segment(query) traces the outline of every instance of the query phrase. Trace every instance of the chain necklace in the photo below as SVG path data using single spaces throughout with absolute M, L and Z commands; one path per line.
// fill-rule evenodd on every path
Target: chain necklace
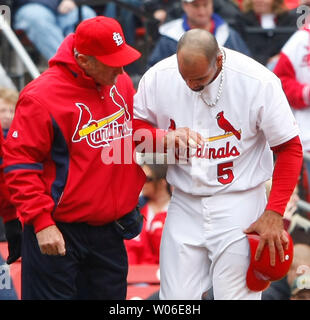
M 226 59 L 225 58 L 225 54 L 223 50 L 221 48 L 222 58 L 223 56 L 222 64 L 222 68 L 220 73 L 221 73 L 220 77 L 220 82 L 218 90 L 215 101 L 213 102 L 209 102 L 204 98 L 203 93 L 202 91 L 200 94 L 200 96 L 204 102 L 206 104 L 210 107 L 215 107 L 217 103 L 221 96 L 223 87 L 224 77 L 224 64 Z

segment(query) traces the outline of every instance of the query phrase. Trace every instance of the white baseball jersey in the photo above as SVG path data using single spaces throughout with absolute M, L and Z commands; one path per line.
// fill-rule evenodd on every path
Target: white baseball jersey
M 309 84 L 305 87 L 303 92 L 305 101 L 309 101 L 310 92 L 310 65 L 309 58 L 310 54 L 309 50 L 310 42 L 310 30 L 301 29 L 295 32 L 288 41 L 283 48 L 282 51 L 287 57 L 291 63 L 295 72 L 291 77 L 295 77 L 297 81 L 303 84 Z M 293 113 L 300 128 L 301 134 L 301 138 L 303 146 L 305 150 L 310 150 L 310 128 L 309 124 L 310 120 L 310 105 L 307 107 L 300 110 L 293 109 Z
M 176 128 L 187 127 L 199 133 L 209 141 L 201 148 L 191 150 L 188 164 L 181 164 L 169 165 L 167 179 L 169 183 L 186 193 L 201 196 L 247 190 L 255 187 L 271 178 L 273 169 L 272 153 L 270 147 L 279 145 L 295 137 L 299 132 L 296 122 L 281 86 L 281 82 L 274 74 L 252 59 L 238 52 L 223 48 L 226 58 L 224 65 L 224 76 L 222 93 L 215 107 L 209 107 L 203 100 L 211 102 L 216 100 L 221 80 L 221 74 L 201 92 L 194 92 L 188 87 L 178 71 L 176 55 L 170 57 L 160 62 L 147 71 L 140 81 L 137 93 L 134 98 L 134 117 L 149 122 L 157 128 L 168 129 L 171 119 L 175 122 Z

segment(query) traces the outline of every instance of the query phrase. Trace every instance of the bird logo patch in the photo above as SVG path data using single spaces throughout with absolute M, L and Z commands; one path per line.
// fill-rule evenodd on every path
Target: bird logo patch
M 198 158 L 213 159 L 221 159 L 225 158 L 236 157 L 240 155 L 238 148 L 232 141 L 227 141 L 224 145 L 210 146 L 211 142 L 219 141 L 234 136 L 237 140 L 241 140 L 241 133 L 242 133 L 241 129 L 237 130 L 224 115 L 224 111 L 220 111 L 216 116 L 217 123 L 218 127 L 224 131 L 224 133 L 219 135 L 212 136 L 205 138 L 205 143 L 201 148 L 199 145 L 193 155 L 193 156 Z
M 218 113 L 216 117 L 218 126 L 225 132 L 223 136 L 224 137 L 232 136 L 233 134 L 239 141 L 241 138 L 241 130 L 236 130 L 232 124 L 224 117 L 224 111 L 222 111 Z

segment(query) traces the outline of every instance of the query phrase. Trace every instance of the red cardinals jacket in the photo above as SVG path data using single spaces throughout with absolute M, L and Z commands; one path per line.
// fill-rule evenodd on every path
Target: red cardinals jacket
M 76 63 L 73 55 L 74 35 L 70 34 L 65 40 L 54 57 L 49 62 L 50 68 L 30 84 L 22 91 L 16 109 L 16 113 L 4 147 L 5 178 L 12 195 L 12 200 L 26 223 L 34 225 L 36 232 L 58 221 L 65 222 L 85 222 L 91 225 L 102 225 L 119 218 L 133 209 L 137 204 L 139 194 L 146 178 L 141 168 L 133 161 L 132 126 L 133 99 L 134 89 L 131 81 L 127 74 L 123 74 L 118 77 L 117 84 L 113 86 L 98 87 L 93 80 L 84 73 Z M 108 158 L 112 153 L 114 158 Z
M 3 136 L 1 126 L 0 127 L 0 216 L 2 216 L 4 222 L 6 222 L 14 219 L 17 218 L 15 207 L 12 205 L 9 199 L 10 198 L 9 193 L 9 192 L 6 185 L 5 185 L 3 173 L 3 156 L 2 152 L 3 140 Z

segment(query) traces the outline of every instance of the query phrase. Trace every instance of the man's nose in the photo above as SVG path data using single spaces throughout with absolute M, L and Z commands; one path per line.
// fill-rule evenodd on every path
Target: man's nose
M 196 8 L 197 10 L 197 14 L 205 14 L 207 10 L 206 6 L 200 6 Z

